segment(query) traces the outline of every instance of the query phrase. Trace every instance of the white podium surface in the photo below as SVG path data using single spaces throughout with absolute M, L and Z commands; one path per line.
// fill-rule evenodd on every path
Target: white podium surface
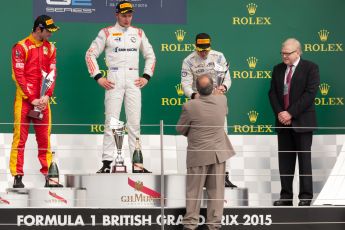
M 33 188 L 29 190 L 29 205 L 30 207 L 57 208 L 67 208 L 85 206 L 85 196 L 86 190 L 82 189 L 68 188 Z
M 343 146 L 338 157 L 337 158 L 336 162 L 332 171 L 319 195 L 313 204 L 314 205 L 345 205 L 345 147 L 343 144 Z
M 26 189 L 9 189 L 5 192 L 0 193 L 0 208 L 17 208 L 28 207 L 28 199 L 29 201 L 28 194 L 28 190 Z

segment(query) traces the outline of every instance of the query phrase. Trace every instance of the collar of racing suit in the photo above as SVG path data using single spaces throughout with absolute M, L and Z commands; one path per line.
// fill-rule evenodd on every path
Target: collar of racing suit
M 32 34 L 31 33 L 28 37 L 29 40 L 37 47 L 39 47 L 43 45 L 43 41 L 39 41 L 34 38 Z
M 203 61 L 207 60 L 212 50 L 210 50 L 208 54 L 205 58 L 203 58 L 200 56 L 199 55 L 197 51 L 193 51 L 195 52 L 195 55 L 199 61 L 203 62 Z
M 129 27 L 125 27 L 121 26 L 117 21 L 115 25 L 116 29 L 123 31 L 121 32 L 126 32 L 124 31 L 128 30 Z

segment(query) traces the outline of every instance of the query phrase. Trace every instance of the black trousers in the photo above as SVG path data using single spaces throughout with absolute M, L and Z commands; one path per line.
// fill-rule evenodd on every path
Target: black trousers
M 299 199 L 313 199 L 312 171 L 311 158 L 312 132 L 298 133 L 291 129 L 282 129 L 278 134 L 278 151 L 279 169 L 281 182 L 281 186 L 280 199 L 293 199 L 293 181 L 295 169 L 296 161 L 296 157 L 298 157 L 299 169 L 300 188 L 299 193 Z

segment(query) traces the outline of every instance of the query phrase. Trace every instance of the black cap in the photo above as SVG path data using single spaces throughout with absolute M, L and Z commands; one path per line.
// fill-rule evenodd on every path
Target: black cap
M 211 39 L 209 35 L 205 33 L 199 33 L 196 37 L 195 46 L 196 44 L 196 49 L 197 51 L 210 50 L 211 48 Z
M 34 30 L 38 27 L 45 29 L 46 29 L 51 32 L 55 32 L 60 29 L 59 27 L 55 25 L 53 20 L 50 16 L 46 15 L 41 15 L 37 17 L 34 23 L 34 27 L 33 28 Z
M 123 14 L 127 13 L 134 12 L 133 6 L 131 2 L 127 1 L 122 1 L 118 3 L 116 7 L 116 13 L 120 13 Z

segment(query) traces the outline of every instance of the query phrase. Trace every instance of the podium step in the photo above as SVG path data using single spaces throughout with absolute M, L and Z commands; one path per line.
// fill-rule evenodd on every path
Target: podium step
M 185 208 L 186 204 L 185 200 L 186 180 L 185 175 L 164 175 L 163 179 L 161 175 L 149 174 L 100 174 L 78 175 L 66 175 L 65 180 L 67 187 L 78 188 L 82 188 L 86 189 L 86 207 L 131 208 L 159 208 L 163 205 L 167 208 Z M 248 190 L 245 188 L 240 188 L 230 189 L 226 188 L 225 193 L 225 207 L 244 206 L 248 206 Z M 207 200 L 202 201 L 202 207 L 206 207 Z M 163 181 L 164 186 L 161 185 Z M 206 191 L 204 197 L 206 197 Z
M 42 208 L 51 207 L 65 208 L 78 207 L 85 207 L 86 205 L 85 201 L 86 193 L 86 189 L 74 188 L 34 188 L 29 190 L 29 206 L 32 207 L 44 207 Z
M 28 207 L 28 190 L 26 189 L 7 189 L 7 191 L 2 193 L 0 193 L 0 208 L 21 208 Z

